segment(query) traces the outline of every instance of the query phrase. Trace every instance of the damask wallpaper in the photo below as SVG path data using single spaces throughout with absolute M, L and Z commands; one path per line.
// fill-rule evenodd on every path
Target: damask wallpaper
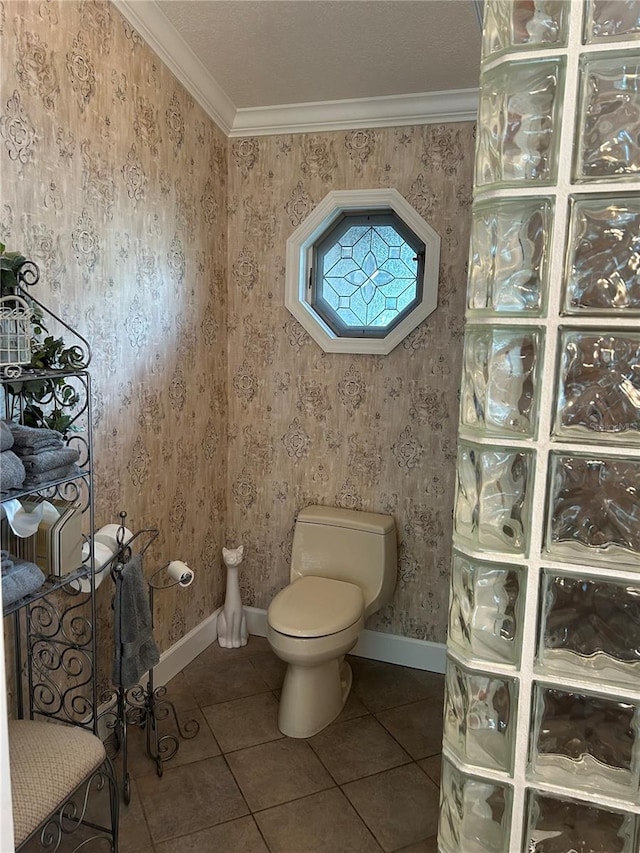
M 440 642 L 445 641 L 457 422 L 473 155 L 473 124 L 456 124 L 237 139 L 231 142 L 229 162 L 228 350 L 229 380 L 228 540 L 246 543 L 241 575 L 245 602 L 264 608 L 287 581 L 294 515 L 302 507 L 315 502 L 390 513 L 395 517 L 401 545 L 398 584 L 393 602 L 367 622 L 370 629 Z M 388 356 L 325 354 L 284 307 L 285 243 L 290 234 L 329 190 L 396 187 L 441 236 L 439 308 Z
M 37 261 L 43 273 L 35 294 L 91 341 L 94 416 L 96 525 L 112 522 L 125 509 L 131 528 L 157 527 L 161 535 L 145 557 L 147 574 L 170 559 L 183 559 L 197 571 L 193 586 L 156 596 L 155 632 L 161 649 L 167 649 L 223 602 L 225 582 L 221 546 L 246 545 L 241 580 L 245 604 L 264 607 L 287 581 L 293 519 L 298 508 L 315 501 L 393 513 L 401 539 L 398 585 L 393 603 L 368 623 L 377 630 L 437 641 L 445 640 L 458 400 L 474 126 L 463 124 L 228 140 L 112 5 L 100 0 L 6 0 L 0 3 L 2 58 L 0 114 L 0 240 Z M 439 308 L 387 357 L 324 355 L 284 307 L 284 251 L 288 235 L 330 189 L 395 186 L 442 237 Z M 109 585 L 98 589 L 100 631 L 110 634 Z
M 120 510 L 127 511 L 129 528 L 157 527 L 161 535 L 144 557 L 147 575 L 170 559 L 183 559 L 198 572 L 192 586 L 156 595 L 156 638 L 164 650 L 211 613 L 225 594 L 220 552 L 224 541 L 227 443 L 226 384 L 226 223 L 227 139 L 110 3 L 88 1 L 68 2 L 0 2 L 2 69 L 0 120 L 0 238 L 10 250 L 20 250 L 39 264 L 42 278 L 33 293 L 91 341 L 96 525 L 117 521 Z M 108 656 L 112 587 L 107 581 L 97 591 L 100 628 Z

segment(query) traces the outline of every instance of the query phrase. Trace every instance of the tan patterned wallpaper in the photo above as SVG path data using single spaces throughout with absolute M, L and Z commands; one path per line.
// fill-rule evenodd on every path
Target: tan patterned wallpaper
M 129 527 L 158 527 L 161 536 L 146 557 L 146 573 L 172 558 L 183 559 L 198 571 L 193 586 L 157 595 L 156 634 L 161 649 L 169 646 L 221 604 L 225 587 L 222 563 L 226 482 L 226 138 L 110 3 L 100 2 L 1 2 L 2 74 L 0 116 L 0 239 L 12 250 L 21 250 L 40 265 L 41 281 L 33 293 L 91 340 L 94 415 L 96 526 L 116 520 L 119 510 L 127 511 Z M 107 582 L 97 592 L 102 637 L 108 636 L 112 590 Z
M 120 509 L 127 510 L 131 527 L 156 526 L 161 535 L 146 560 L 147 573 L 171 558 L 183 559 L 198 571 L 193 586 L 156 597 L 156 637 L 164 650 L 223 603 L 222 545 L 246 544 L 241 576 L 245 603 L 266 608 L 274 592 L 287 582 L 293 517 L 301 506 L 315 501 L 392 512 L 402 540 L 395 602 L 368 624 L 379 630 L 439 641 L 445 640 L 457 413 L 473 145 L 471 124 L 227 140 L 111 4 L 89 0 L 0 2 L 2 69 L 0 113 L 0 240 L 38 261 L 43 274 L 37 295 L 92 341 L 97 526 L 115 520 Z M 283 306 L 284 252 L 287 235 L 330 189 L 395 186 L 442 236 L 439 309 L 388 357 L 324 355 Z M 107 635 L 110 617 L 108 586 L 98 590 L 100 628 Z
M 439 642 L 445 641 L 460 366 L 473 157 L 473 124 L 447 125 L 238 139 L 231 142 L 229 162 L 229 385 L 228 540 L 246 545 L 241 578 L 245 602 L 263 608 L 287 581 L 293 519 L 302 506 L 316 502 L 392 513 L 401 539 L 398 583 L 394 600 L 384 611 L 370 618 L 368 628 Z M 325 354 L 284 307 L 285 243 L 292 231 L 330 190 L 387 187 L 396 187 L 442 237 L 439 308 L 388 356 Z

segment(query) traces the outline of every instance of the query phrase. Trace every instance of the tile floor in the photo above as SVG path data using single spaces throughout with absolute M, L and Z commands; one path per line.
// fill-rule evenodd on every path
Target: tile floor
M 352 693 L 340 718 L 319 734 L 306 740 L 284 738 L 277 728 L 278 695 L 285 669 L 263 638 L 251 636 L 246 647 L 230 651 L 213 644 L 167 685 L 167 697 L 174 702 L 182 723 L 196 718 L 201 729 L 193 740 L 181 740 L 178 754 L 165 765 L 162 779 L 157 777 L 154 763 L 145 755 L 142 732 L 130 728 L 129 765 L 131 776 L 131 803 L 121 808 L 121 853 L 379 853 L 436 853 L 442 721 L 443 676 L 351 657 L 354 679 Z

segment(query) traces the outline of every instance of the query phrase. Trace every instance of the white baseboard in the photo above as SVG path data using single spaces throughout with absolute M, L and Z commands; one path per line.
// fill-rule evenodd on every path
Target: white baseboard
M 445 673 L 446 645 L 442 644 L 373 631 L 365 629 L 350 654 L 372 660 L 390 663 L 427 671 Z M 217 639 L 217 618 L 223 607 L 220 607 L 168 649 L 161 654 L 159 664 L 153 669 L 154 687 L 162 686 L 169 681 Z M 249 635 L 266 637 L 266 610 L 252 607 L 244 607 Z M 101 736 L 105 737 L 108 732 L 103 724 L 99 726 Z M 139 680 L 144 687 L 148 683 L 148 673 Z M 98 717 L 107 708 L 110 702 L 98 708 Z
M 362 633 L 355 647 L 351 650 L 350 654 L 370 659 L 437 673 L 444 673 L 446 666 L 446 645 L 438 643 L 372 631 L 365 629 Z
M 365 629 L 350 654 L 365 658 L 438 673 L 445 673 L 446 645 L 442 644 L 373 631 Z M 266 636 L 266 610 L 245 606 L 248 633 L 257 636 Z
M 373 631 L 365 629 L 350 654 L 373 660 L 391 663 L 433 672 L 445 673 L 446 645 L 442 644 Z M 159 663 L 154 669 L 154 686 L 161 686 L 168 682 L 210 645 L 217 640 L 217 618 L 223 607 L 220 607 L 168 649 L 161 654 Z M 249 635 L 266 637 L 266 610 L 252 607 L 244 607 Z M 140 683 L 145 685 L 148 679 L 145 674 Z
M 442 644 L 373 631 L 365 629 L 350 654 L 369 659 L 440 673 L 445 672 L 446 646 Z M 217 618 L 222 609 L 221 606 L 168 649 L 161 654 L 159 663 L 154 669 L 154 686 L 161 686 L 168 682 L 210 645 L 217 640 Z M 252 607 L 244 607 L 247 623 L 247 628 L 250 635 L 266 637 L 266 610 Z M 141 679 L 141 684 L 147 684 L 147 675 Z
M 223 607 L 219 607 L 194 628 L 161 654 L 159 662 L 153 670 L 154 687 L 164 685 L 169 681 L 211 644 L 217 640 L 217 618 Z M 147 676 L 140 680 L 142 684 L 146 684 Z

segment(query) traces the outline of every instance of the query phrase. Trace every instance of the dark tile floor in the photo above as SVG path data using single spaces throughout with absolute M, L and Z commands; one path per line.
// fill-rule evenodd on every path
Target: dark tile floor
M 442 723 L 443 677 L 431 673 L 350 657 L 354 675 L 352 693 L 342 714 L 332 725 L 308 740 L 285 739 L 277 727 L 278 696 L 285 668 L 262 637 L 252 637 L 244 648 L 230 651 L 213 644 L 167 685 L 167 698 L 173 700 L 182 723 L 196 718 L 201 729 L 193 740 L 181 740 L 178 754 L 165 765 L 162 779 L 156 775 L 154 763 L 145 755 L 142 731 L 130 729 L 129 756 L 132 795 L 129 806 L 122 806 L 120 853 L 384 853 L 436 853 Z

